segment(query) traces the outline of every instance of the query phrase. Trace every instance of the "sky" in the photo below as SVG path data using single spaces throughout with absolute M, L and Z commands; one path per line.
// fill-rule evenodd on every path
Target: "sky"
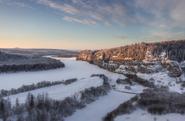
M 13 48 L 17 47 L 22 48 L 46 48 L 69 49 L 91 49 L 110 48 L 135 43 L 161 41 L 172 40 L 185 39 L 185 0 L 0 0 L 0 48 Z

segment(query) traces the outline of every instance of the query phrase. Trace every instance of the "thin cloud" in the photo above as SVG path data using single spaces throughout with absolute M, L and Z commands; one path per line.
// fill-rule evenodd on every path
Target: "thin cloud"
M 32 8 L 30 5 L 25 2 L 21 1 L 13 0 L 0 0 L 0 4 L 6 5 L 9 6 L 14 6 L 22 8 Z
M 63 17 L 63 20 L 70 22 L 76 22 L 82 24 L 88 25 L 92 25 L 96 24 L 96 21 L 89 19 L 80 19 L 68 16 L 64 16 L 66 17 Z
M 107 0 L 65 0 L 61 1 L 51 0 L 36 0 L 39 4 L 47 6 L 52 9 L 58 10 L 64 12 L 65 16 L 69 14 L 74 18 L 82 18 L 87 19 L 93 21 L 97 21 L 94 23 L 98 23 L 106 25 L 116 24 L 119 25 L 128 25 L 139 24 L 144 26 L 160 28 L 165 28 L 163 29 L 169 28 L 169 24 L 171 28 L 176 27 L 182 27 L 182 24 L 184 24 L 185 18 L 184 8 L 185 2 L 184 0 L 151 0 L 131 0 L 129 1 L 111 0 L 107 2 Z M 78 24 L 79 22 L 75 20 Z
M 98 24 L 112 27 L 117 26 L 124 28 L 129 27 L 137 28 L 142 27 L 147 29 L 145 30 L 151 30 L 155 32 L 151 36 L 158 38 L 164 38 L 159 36 L 160 32 L 161 32 L 168 37 L 171 33 L 174 37 L 178 35 L 179 31 L 184 31 L 185 29 L 185 0 L 28 0 L 29 2 L 33 2 L 38 4 L 42 6 L 45 6 L 52 10 L 58 11 L 63 19 L 64 20 L 69 22 L 82 24 L 87 25 L 93 25 Z M 26 7 L 27 2 L 20 0 L 0 0 L 0 4 L 6 3 L 7 4 L 12 4 L 18 6 Z M 119 37 L 124 38 L 125 37 Z
M 107 3 L 103 0 L 104 2 L 99 1 L 101 0 L 85 0 L 87 1 L 81 0 L 70 0 L 61 2 L 57 2 L 54 0 L 37 0 L 37 4 L 38 3 L 42 5 L 48 6 L 49 8 L 61 11 L 67 14 L 74 15 L 71 17 L 76 18 L 80 18 L 84 17 L 86 19 L 84 20 L 97 21 L 94 23 L 102 23 L 105 25 L 107 25 L 113 23 L 118 23 L 122 24 L 125 22 L 123 21 L 127 18 L 126 15 L 125 11 L 126 11 L 125 7 L 117 2 L 115 2 Z M 77 22 L 79 23 L 78 20 Z M 123 19 L 124 17 L 125 19 Z
M 77 14 L 79 12 L 78 9 L 77 9 L 74 7 L 68 4 L 63 3 L 59 3 L 49 0 L 38 0 L 38 3 L 41 4 L 45 5 L 53 9 L 54 9 L 65 12 L 69 14 Z

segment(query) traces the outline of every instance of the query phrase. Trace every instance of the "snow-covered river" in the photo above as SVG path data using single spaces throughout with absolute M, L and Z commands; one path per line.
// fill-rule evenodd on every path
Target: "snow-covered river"
M 0 74 L 0 89 L 6 89 L 17 88 L 23 85 L 31 84 L 40 82 L 41 81 L 57 81 L 69 79 L 74 78 L 82 79 L 83 78 L 87 78 L 91 76 L 93 74 L 103 74 L 107 75 L 110 79 L 114 80 L 118 78 L 125 78 L 121 75 L 109 72 L 94 65 L 90 64 L 86 62 L 80 61 L 76 61 L 76 59 L 74 58 L 54 58 L 60 60 L 65 64 L 65 68 L 58 69 L 52 70 L 43 71 L 29 72 L 7 73 L 9 74 Z

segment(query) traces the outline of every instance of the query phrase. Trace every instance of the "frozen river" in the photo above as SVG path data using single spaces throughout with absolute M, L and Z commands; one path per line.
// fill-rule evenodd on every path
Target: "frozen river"
M 23 85 L 26 85 L 40 82 L 41 81 L 57 81 L 69 79 L 74 78 L 82 79 L 83 78 L 87 78 L 91 76 L 93 74 L 103 74 L 107 75 L 110 79 L 114 80 L 120 77 L 125 78 L 121 75 L 112 73 L 98 67 L 94 65 L 90 64 L 86 62 L 80 61 L 76 61 L 76 59 L 74 58 L 54 58 L 60 60 L 65 64 L 65 68 L 58 69 L 52 70 L 43 71 L 29 72 L 7 73 L 9 74 L 0 74 L 0 89 L 6 89 L 17 88 Z

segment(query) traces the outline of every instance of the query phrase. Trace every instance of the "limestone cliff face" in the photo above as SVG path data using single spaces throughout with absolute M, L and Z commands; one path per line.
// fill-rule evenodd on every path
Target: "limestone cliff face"
M 185 40 L 180 40 L 178 41 L 170 41 L 154 43 L 144 43 L 129 45 L 116 48 L 99 50 L 97 51 L 86 50 L 81 52 L 80 53 L 77 58 L 78 60 L 82 60 L 87 61 L 93 63 L 99 63 L 103 61 L 105 62 L 112 61 L 122 62 L 123 61 L 132 61 L 155 60 L 160 60 L 164 58 L 167 58 L 171 60 L 175 60 L 180 62 L 184 60 L 185 60 Z

